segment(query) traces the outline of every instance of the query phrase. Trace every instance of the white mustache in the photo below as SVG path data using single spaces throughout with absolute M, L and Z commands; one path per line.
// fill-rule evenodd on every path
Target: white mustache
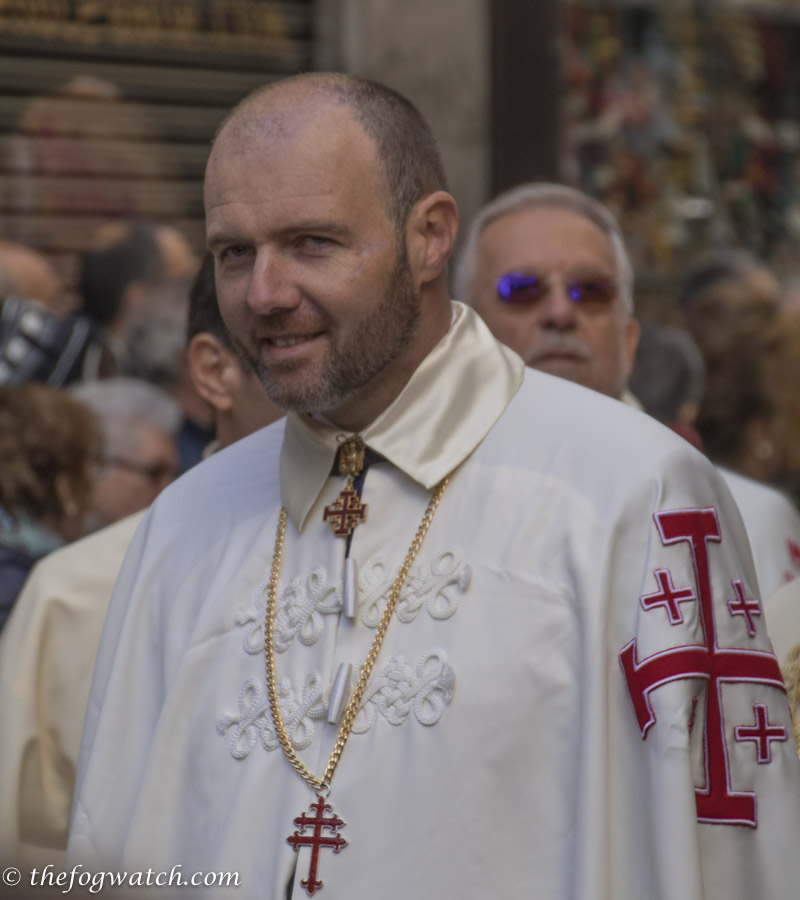
M 526 363 L 531 365 L 553 355 L 567 355 L 575 357 L 583 361 L 589 361 L 592 357 L 591 351 L 580 340 L 568 335 L 556 337 L 547 337 L 530 350 L 526 357 Z

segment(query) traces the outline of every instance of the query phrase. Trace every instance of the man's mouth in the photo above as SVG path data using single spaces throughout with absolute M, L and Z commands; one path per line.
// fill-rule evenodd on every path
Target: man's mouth
M 295 336 L 273 337 L 268 339 L 269 343 L 276 347 L 290 347 L 310 340 L 317 335 L 312 334 L 307 335 Z

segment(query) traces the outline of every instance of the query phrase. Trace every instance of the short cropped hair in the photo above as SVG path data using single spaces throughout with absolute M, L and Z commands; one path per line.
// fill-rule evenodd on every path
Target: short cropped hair
M 160 388 L 135 378 L 116 377 L 81 383 L 70 388 L 70 392 L 93 411 L 100 425 L 103 436 L 103 452 L 106 457 L 121 456 L 129 450 L 134 433 L 139 425 L 149 425 L 170 437 L 177 435 L 182 419 L 180 406 Z
M 235 351 L 220 312 L 215 287 L 214 258 L 212 253 L 207 252 L 204 256 L 199 270 L 189 291 L 189 308 L 186 335 L 187 343 L 199 333 L 210 333 L 222 342 L 226 348 Z
M 493 222 L 505 216 L 520 210 L 543 207 L 554 207 L 570 211 L 593 223 L 605 234 L 611 245 L 615 259 L 620 295 L 626 314 L 633 314 L 633 270 L 625 246 L 621 230 L 614 216 L 606 207 L 591 197 L 571 187 L 554 183 L 538 182 L 518 185 L 500 194 L 484 207 L 471 222 L 454 271 L 454 294 L 457 299 L 471 304 L 471 288 L 475 272 L 477 247 L 481 234 Z
M 402 94 L 382 84 L 360 77 L 338 73 L 306 73 L 267 84 L 246 97 L 222 122 L 218 134 L 239 110 L 249 107 L 251 103 L 286 85 L 307 83 L 311 89 L 345 105 L 373 142 L 386 182 L 389 215 L 398 235 L 402 235 L 411 209 L 423 197 L 437 190 L 449 190 L 439 150 L 431 128 L 417 107 Z

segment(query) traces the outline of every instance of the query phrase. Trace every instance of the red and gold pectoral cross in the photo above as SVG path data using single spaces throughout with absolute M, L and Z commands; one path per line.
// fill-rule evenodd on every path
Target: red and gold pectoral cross
M 334 502 L 324 508 L 323 520 L 331 525 L 335 536 L 350 536 L 355 527 L 367 518 L 368 505 L 361 502 L 354 485 L 355 478 L 361 473 L 364 465 L 365 445 L 360 436 L 354 435 L 340 447 L 338 458 L 339 473 L 347 478 L 346 485 Z
M 286 840 L 296 852 L 303 846 L 308 846 L 312 849 L 308 877 L 300 882 L 310 897 L 324 885 L 318 878 L 319 853 L 321 848 L 330 848 L 337 854 L 348 842 L 338 834 L 338 830 L 344 826 L 345 822 L 337 816 L 323 797 L 319 796 L 316 802 L 311 804 L 310 808 L 315 814 L 309 817 L 305 812 L 293 820 L 298 829 Z M 312 833 L 306 835 L 305 830 L 309 826 L 313 828 Z M 331 816 L 325 817 L 326 811 L 330 812 Z M 323 829 L 327 830 L 328 834 L 323 834 Z

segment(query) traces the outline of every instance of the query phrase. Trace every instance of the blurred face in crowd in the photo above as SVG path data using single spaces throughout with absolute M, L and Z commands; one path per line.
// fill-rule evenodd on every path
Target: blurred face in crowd
M 249 120 L 249 128 L 229 124 L 215 143 L 206 173 L 206 211 L 208 242 L 215 259 L 216 287 L 221 313 L 242 354 L 252 366 L 272 400 L 281 408 L 324 412 L 336 424 L 356 430 L 380 412 L 395 397 L 426 351 L 426 311 L 422 309 L 405 252 L 387 211 L 386 189 L 372 142 L 344 107 L 316 98 L 299 98 L 299 104 L 287 104 L 280 98 L 268 100 L 267 110 Z
M 134 429 L 133 438 L 125 451 L 117 454 L 107 454 L 100 464 L 91 502 L 89 530 L 109 525 L 150 505 L 158 495 L 178 474 L 179 458 L 175 442 L 172 437 L 148 423 L 141 423 Z
M 620 295 L 615 253 L 609 240 L 597 225 L 575 212 L 556 206 L 539 206 L 513 211 L 489 223 L 479 237 L 471 293 L 472 304 L 498 339 L 522 356 L 527 365 L 617 398 L 623 393 L 632 367 L 639 331 L 638 323 L 627 313 Z

